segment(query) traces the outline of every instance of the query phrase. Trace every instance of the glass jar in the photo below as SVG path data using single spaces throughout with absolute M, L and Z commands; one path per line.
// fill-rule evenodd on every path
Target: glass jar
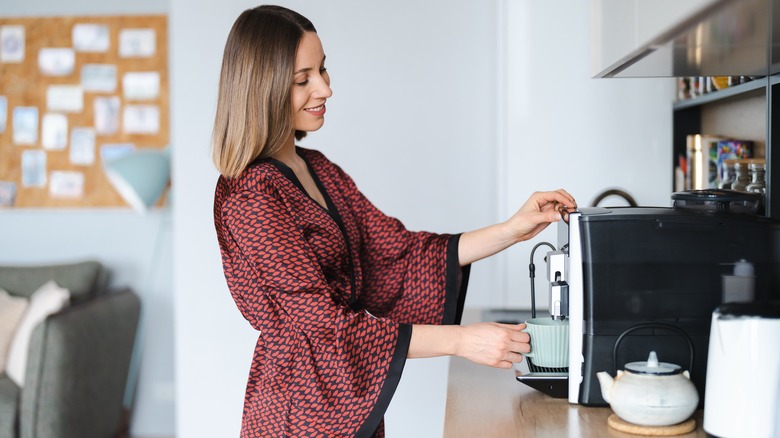
M 737 160 L 735 163 L 735 180 L 731 187 L 732 190 L 741 191 L 747 191 L 747 185 L 751 183 L 751 178 L 747 160 Z
M 766 188 L 766 183 L 765 174 L 766 170 L 765 163 L 761 162 L 754 162 L 750 163 L 749 167 L 751 174 L 751 182 L 746 186 L 746 191 L 759 193 L 765 196 Z
M 722 173 L 720 177 L 720 182 L 718 186 L 719 189 L 731 189 L 733 184 L 736 180 L 735 166 L 736 160 L 732 159 L 725 159 L 723 163 Z

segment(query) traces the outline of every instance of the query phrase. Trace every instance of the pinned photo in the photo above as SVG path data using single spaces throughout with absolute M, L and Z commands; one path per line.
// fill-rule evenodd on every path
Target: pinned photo
M 159 107 L 154 105 L 125 105 L 123 115 L 123 129 L 125 133 L 132 134 L 158 134 L 160 127 L 160 116 Z
M 0 207 L 11 207 L 15 204 L 16 192 L 16 183 L 9 181 L 0 181 Z
M 159 72 L 130 72 L 123 75 L 122 85 L 124 98 L 128 100 L 153 100 L 158 98 L 160 90 L 160 76 Z
M 20 63 L 24 61 L 25 49 L 25 30 L 24 26 L 18 25 L 11 25 L 7 26 L 0 26 L 0 62 L 5 63 Z
M 43 75 L 52 76 L 67 76 L 72 74 L 75 66 L 75 53 L 73 49 L 67 48 L 41 48 L 38 55 L 39 70 Z
M 38 138 L 38 111 L 37 107 L 15 107 L 13 113 L 13 143 L 19 145 L 36 145 Z
M 67 118 L 64 114 L 48 113 L 43 116 L 42 123 L 42 141 L 44 149 L 59 150 L 65 149 L 67 145 L 68 135 L 68 122 Z
M 105 25 L 82 23 L 84 24 L 75 24 L 72 30 L 72 39 L 74 50 L 81 52 L 107 52 L 110 46 L 109 27 Z
M 91 128 L 73 128 L 71 132 L 70 141 L 70 155 L 69 153 L 70 162 L 75 165 L 84 165 L 86 166 L 94 164 L 95 160 L 95 131 Z
M 84 173 L 76 171 L 52 171 L 50 176 L 49 193 L 52 198 L 59 198 L 76 199 L 83 198 L 84 192 Z
M 75 85 L 49 85 L 46 90 L 47 110 L 61 112 L 79 112 L 83 111 L 84 103 L 84 92 L 81 86 Z
M 119 128 L 119 119 L 120 101 L 118 97 L 114 96 L 110 97 L 95 97 L 94 104 L 95 129 L 97 134 L 102 135 L 108 135 L 116 133 Z
M 7 100 L 6 96 L 0 96 L 0 135 L 6 131 L 7 123 Z
M 22 152 L 22 185 L 25 187 L 45 187 L 46 183 L 46 152 L 42 150 L 26 150 Z
M 119 57 L 150 57 L 155 55 L 156 51 L 156 31 L 153 29 L 122 29 L 119 35 Z
M 81 69 L 81 84 L 84 90 L 90 92 L 115 92 L 117 84 L 117 66 L 109 64 L 85 64 Z

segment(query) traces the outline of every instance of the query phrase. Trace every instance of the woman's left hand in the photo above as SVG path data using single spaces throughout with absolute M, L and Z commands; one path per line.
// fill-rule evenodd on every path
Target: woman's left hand
M 534 237 L 551 223 L 562 219 L 568 222 L 568 213 L 577 209 L 576 201 L 568 192 L 562 189 L 552 191 L 533 193 L 523 206 L 506 222 L 510 229 L 515 241 L 525 241 Z

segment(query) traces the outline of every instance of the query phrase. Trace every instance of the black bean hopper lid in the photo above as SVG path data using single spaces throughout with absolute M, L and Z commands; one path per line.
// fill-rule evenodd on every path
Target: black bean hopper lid
M 677 208 L 707 211 L 723 213 L 738 213 L 757 214 L 761 196 L 759 193 L 754 193 L 723 189 L 704 189 L 700 190 L 695 190 L 676 192 L 672 193 L 673 206 Z

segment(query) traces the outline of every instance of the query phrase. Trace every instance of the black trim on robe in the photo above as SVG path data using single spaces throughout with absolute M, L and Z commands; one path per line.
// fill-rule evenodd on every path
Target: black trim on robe
M 357 295 L 354 263 L 352 253 L 351 243 L 342 218 L 336 207 L 323 184 L 307 159 L 302 154 L 298 154 L 306 165 L 312 179 L 319 190 L 325 201 L 327 208 L 324 207 L 312 197 L 306 190 L 293 170 L 284 163 L 276 159 L 270 158 L 271 163 L 275 165 L 278 170 L 316 204 L 330 215 L 339 228 L 344 238 L 347 249 L 348 256 L 347 261 L 349 266 L 351 287 L 349 300 L 346 304 L 354 311 L 360 311 L 363 307 Z
M 460 234 L 457 234 L 450 237 L 448 241 L 447 254 L 446 291 L 442 324 L 460 324 L 462 317 L 466 294 L 469 279 L 471 264 L 467 265 L 461 268 L 459 260 L 458 250 Z
M 412 325 L 408 324 L 399 324 L 397 341 L 396 346 L 385 381 L 373 410 L 369 415 L 364 423 L 358 431 L 356 437 L 364 437 L 368 438 L 373 437 L 390 403 L 399 383 L 405 363 L 407 359 L 409 345 L 411 340 L 412 330 Z

